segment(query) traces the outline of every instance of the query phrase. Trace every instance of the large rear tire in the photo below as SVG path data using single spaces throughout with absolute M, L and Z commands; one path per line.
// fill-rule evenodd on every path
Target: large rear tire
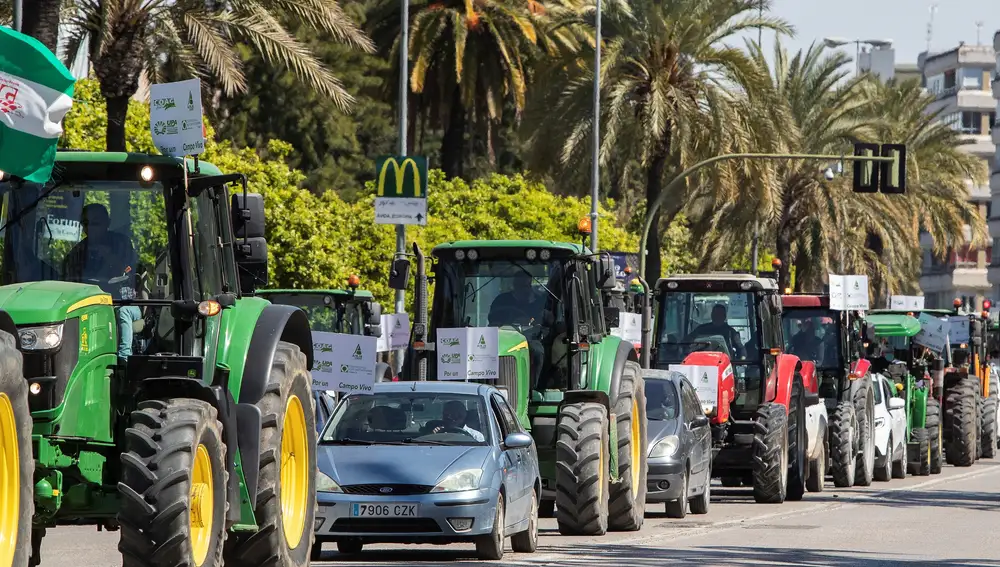
M 831 461 L 831 471 L 835 486 L 839 488 L 849 487 L 854 485 L 857 460 L 857 450 L 854 443 L 856 425 L 856 414 L 854 404 L 848 401 L 843 401 L 838 404 L 830 417 L 829 430 Z
M 606 407 L 600 403 L 582 402 L 563 405 L 559 414 L 556 450 L 556 514 L 559 531 L 564 535 L 603 535 L 607 532 L 609 516 L 609 419 Z
M 615 413 L 617 432 L 618 473 L 621 482 L 610 485 L 609 516 L 609 531 L 635 531 L 642 528 L 645 508 L 647 471 L 646 460 L 648 452 L 646 409 L 644 386 L 640 365 L 633 361 L 626 361 L 622 375 L 618 396 L 615 406 Z
M 34 463 L 31 444 L 32 424 L 28 402 L 28 392 L 27 383 L 23 376 L 21 353 L 17 350 L 14 337 L 8 333 L 0 331 L 0 411 L 0 503 L 0 566 L 24 567 L 28 564 L 32 549 L 32 518 L 34 513 L 33 488 Z
M 920 476 L 926 476 L 930 475 L 930 443 L 928 437 L 928 430 L 925 428 L 914 428 L 911 433 L 911 442 L 908 446 L 908 456 L 910 471 L 913 475 Z
M 125 452 L 121 455 L 122 479 L 118 486 L 123 501 L 117 518 L 121 528 L 119 545 L 124 567 L 152 566 L 161 567 L 214 567 L 222 565 L 222 553 L 226 538 L 227 492 L 226 447 L 222 439 L 222 424 L 218 421 L 216 408 L 202 400 L 177 398 L 168 400 L 141 401 L 130 417 L 130 426 L 125 432 Z
M 316 503 L 315 478 L 317 437 L 315 423 L 315 411 L 306 357 L 296 345 L 282 341 L 278 343 L 264 396 L 257 404 L 262 416 L 259 478 L 254 507 L 259 530 L 249 534 L 233 534 L 227 543 L 225 554 L 226 564 L 250 567 L 301 567 L 309 565 L 311 548 L 314 541 L 314 523 Z
M 981 436 L 982 458 L 991 459 L 995 458 L 997 451 L 998 434 L 997 427 L 997 415 L 998 399 L 992 396 L 984 399 L 983 408 L 981 415 Z
M 753 492 L 755 501 L 759 503 L 782 503 L 786 499 L 788 478 L 789 434 L 786 407 L 776 403 L 764 403 L 756 411 L 755 432 L 753 443 Z
M 800 376 L 796 376 L 793 382 L 788 415 L 788 447 L 789 453 L 788 460 L 789 464 L 786 494 L 786 501 L 800 501 L 806 491 L 806 481 L 808 461 L 807 457 L 808 441 L 808 433 L 806 429 L 805 390 Z
M 964 379 L 946 392 L 946 406 L 951 416 L 950 431 L 947 448 L 947 457 L 952 464 L 959 467 L 968 467 L 974 465 L 978 440 L 977 428 L 978 424 L 976 400 L 976 393 L 968 379 Z
M 941 423 L 941 410 L 939 401 L 930 397 L 927 402 L 925 424 L 928 432 L 930 447 L 930 474 L 940 474 L 942 470 L 943 437 Z
M 855 398 L 855 406 L 857 418 L 859 459 L 856 466 L 855 481 L 856 486 L 870 486 L 874 478 L 875 459 L 874 420 L 874 397 L 871 380 L 867 378 L 867 384 L 858 391 Z

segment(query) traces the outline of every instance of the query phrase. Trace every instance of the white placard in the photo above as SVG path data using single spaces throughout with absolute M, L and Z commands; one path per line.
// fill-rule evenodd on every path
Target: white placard
M 427 199 L 423 198 L 403 197 L 375 197 L 375 224 L 396 224 L 425 226 L 427 222 Z
M 611 334 L 620 338 L 637 346 L 641 345 L 641 321 L 642 317 L 641 314 L 621 312 L 619 320 L 619 326 L 611 329 Z
M 730 296 L 729 305 L 727 311 L 727 319 L 747 319 L 748 315 L 748 308 L 746 300 L 747 299 L 746 294 L 734 294 Z
M 436 330 L 436 355 L 438 359 L 437 380 L 459 380 L 480 379 L 495 380 L 499 373 L 499 329 L 495 327 L 471 327 L 469 328 L 440 328 Z
M 398 314 L 381 314 L 381 321 L 382 334 L 378 340 L 378 352 L 386 352 L 391 350 L 404 349 L 409 345 L 410 337 L 410 326 L 408 316 L 405 312 Z
M 154 144 L 162 154 L 177 157 L 200 154 L 205 151 L 205 141 L 203 125 L 203 113 L 201 97 L 201 87 L 199 78 L 183 81 L 150 85 L 150 127 Z
M 669 365 L 668 370 L 676 371 L 684 375 L 694 387 L 700 402 L 704 411 L 708 412 L 715 409 L 718 404 L 718 390 L 719 384 L 717 367 L 713 366 L 685 365 Z
M 312 373 L 313 389 L 341 391 L 350 394 L 371 394 L 375 379 L 375 368 L 377 360 L 377 337 L 313 331 L 314 351 L 314 361 Z
M 946 347 L 950 325 L 949 321 L 944 318 L 938 318 L 926 313 L 920 313 L 919 318 L 921 326 L 921 331 L 913 337 L 913 343 L 924 346 L 935 352 L 939 353 L 943 352 Z
M 912 310 L 916 311 L 923 310 L 925 305 L 925 296 L 912 296 L 892 295 L 890 299 L 890 309 L 897 310 Z
M 949 319 L 949 340 L 952 344 L 957 345 L 963 343 L 968 343 L 970 340 L 970 319 L 966 316 L 951 316 Z
M 844 275 L 828 274 L 830 291 L 830 308 L 834 310 L 869 310 L 868 279 L 867 275 Z

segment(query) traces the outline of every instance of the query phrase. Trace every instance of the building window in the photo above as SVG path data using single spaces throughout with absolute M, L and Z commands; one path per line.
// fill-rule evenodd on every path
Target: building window
M 993 245 L 991 251 L 991 265 L 996 266 L 1000 266 L 1000 238 L 993 238 Z
M 961 89 L 976 90 L 983 90 L 983 71 L 979 69 L 964 68 L 960 69 L 961 85 Z
M 943 89 L 946 90 L 955 88 L 957 84 L 957 75 L 956 70 L 952 69 L 945 72 L 943 76 Z
M 943 75 L 939 74 L 926 78 L 926 87 L 929 92 L 936 95 L 940 93 L 943 89 L 943 83 L 944 79 Z

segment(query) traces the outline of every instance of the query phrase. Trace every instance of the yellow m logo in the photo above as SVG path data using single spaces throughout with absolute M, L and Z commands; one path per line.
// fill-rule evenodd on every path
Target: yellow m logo
M 402 165 L 393 157 L 387 157 L 379 171 L 377 189 L 377 196 L 385 196 L 385 184 L 388 170 L 391 165 L 394 175 L 396 193 L 397 197 L 403 195 L 405 176 L 407 166 L 410 166 L 413 174 L 413 197 L 421 197 L 421 186 L 420 169 L 416 162 L 411 158 L 404 158 Z

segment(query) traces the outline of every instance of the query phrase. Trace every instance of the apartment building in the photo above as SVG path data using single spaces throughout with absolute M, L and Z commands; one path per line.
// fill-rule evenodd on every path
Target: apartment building
M 917 60 L 923 86 L 937 98 L 928 110 L 940 113 L 941 120 L 959 132 L 967 142 L 961 149 L 983 159 L 994 172 L 997 168 L 997 152 L 993 132 L 996 123 L 997 105 L 992 86 L 997 67 L 996 51 L 992 45 L 961 45 L 945 52 L 921 53 Z M 1000 285 L 1000 262 L 993 258 L 993 245 L 980 250 L 967 243 L 940 256 L 932 252 L 932 239 L 925 233 L 920 240 L 924 252 L 920 283 L 927 307 L 951 307 L 955 298 L 961 299 L 967 309 L 981 309 L 983 299 L 993 298 L 995 293 L 988 275 L 989 267 L 996 262 L 997 281 Z M 984 218 L 990 219 L 993 213 L 991 188 L 988 180 L 967 179 L 970 201 L 976 204 Z M 1000 236 L 1000 221 L 996 227 L 990 227 L 990 233 Z M 966 241 L 970 238 L 971 230 L 966 226 Z

